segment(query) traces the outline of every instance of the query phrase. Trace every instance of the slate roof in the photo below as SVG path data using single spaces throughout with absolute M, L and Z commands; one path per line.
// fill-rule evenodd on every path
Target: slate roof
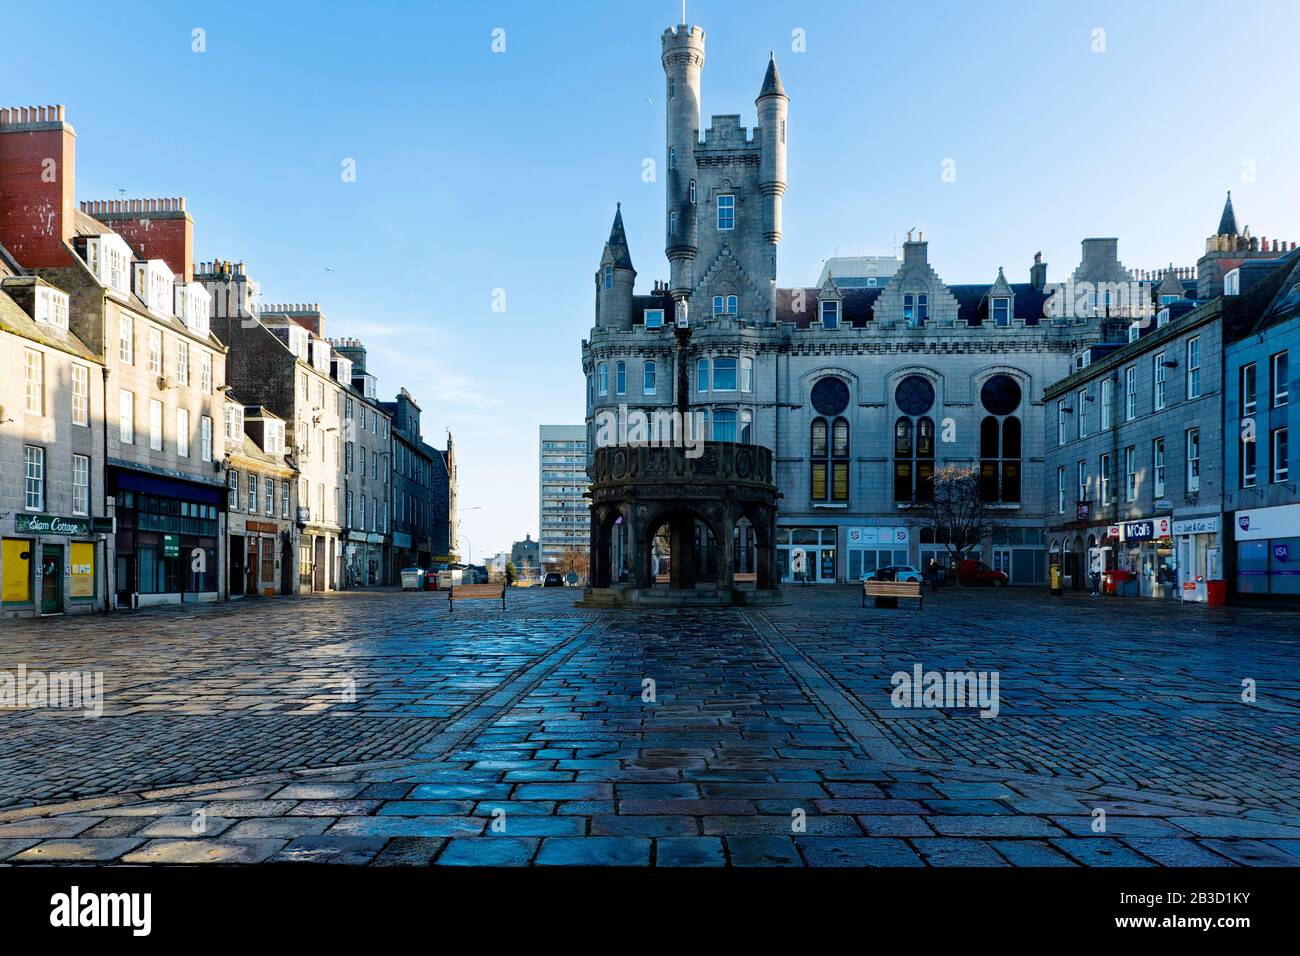
M 758 100 L 771 95 L 786 96 L 773 53 L 771 55 Z
M 16 282 L 40 283 L 35 277 L 9 277 L 0 286 L 0 329 L 37 343 L 71 354 L 79 358 L 99 363 L 95 353 L 72 332 L 62 330 L 54 326 L 36 322 L 4 289 Z
M 611 254 L 613 259 L 613 265 L 618 268 L 632 270 L 633 268 L 621 213 L 621 202 L 617 207 L 609 238 L 605 247 L 605 251 Z
M 1259 333 L 1274 325 L 1300 316 L 1300 248 L 1290 252 L 1280 260 L 1278 268 L 1241 296 L 1228 298 L 1226 308 L 1240 336 Z
M 646 295 L 634 295 L 632 301 L 632 325 L 644 325 L 644 310 L 649 309 L 664 309 L 664 327 L 667 328 L 673 324 L 675 312 L 675 308 L 670 296 L 666 292 Z
M 1239 233 L 1234 210 L 1232 203 L 1230 190 L 1228 192 L 1225 204 L 1217 230 L 1216 235 L 1238 235 Z
M 817 303 L 821 290 L 816 287 L 778 288 L 777 293 L 777 321 L 792 323 L 798 328 L 809 328 L 815 322 L 820 322 Z M 841 324 L 855 328 L 862 328 L 875 319 L 874 306 L 885 286 L 878 287 L 838 289 L 841 299 Z M 988 293 L 994 287 L 990 284 L 948 285 L 947 288 L 958 302 L 958 321 L 976 327 L 988 318 Z M 1031 283 L 1009 283 L 1015 298 L 1015 316 L 1024 319 L 1029 326 L 1039 324 L 1048 295 L 1047 290 L 1035 288 Z M 803 294 L 803 312 L 796 312 L 794 307 L 801 290 Z

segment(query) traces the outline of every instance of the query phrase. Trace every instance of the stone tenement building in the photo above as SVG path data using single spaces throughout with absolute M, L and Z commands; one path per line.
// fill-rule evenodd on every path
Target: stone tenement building
M 1112 337 L 1137 306 L 1127 294 L 1134 275 L 1120 263 L 1116 239 L 1084 239 L 1081 261 L 1067 283 L 1047 283 L 1047 265 L 1036 259 L 1021 282 L 1002 273 L 968 284 L 947 283 L 931 265 L 925 237 L 908 235 L 901 259 L 831 260 L 819 286 L 777 289 L 775 280 L 786 172 L 788 98 L 774 59 L 768 63 L 756 101 L 759 126 L 748 131 L 736 115 L 715 116 L 703 129 L 698 108 L 706 38 L 699 28 L 683 24 L 663 32 L 662 43 L 667 109 L 667 282 L 640 296 L 620 209 L 596 271 L 596 322 L 581 350 L 587 385 L 588 445 L 595 450 L 600 422 L 624 409 L 670 412 L 676 395 L 673 318 L 689 317 L 689 408 L 712 440 L 753 442 L 772 448 L 780 500 L 778 563 L 782 579 L 792 578 L 791 551 L 804 551 L 810 581 L 854 580 L 867 570 L 892 563 L 923 564 L 943 549 L 911 514 L 931 494 L 934 469 L 947 463 L 979 467 L 987 500 L 1001 513 L 998 538 L 984 542 L 980 555 L 1024 584 L 1045 580 L 1042 388 L 1068 374 L 1073 357 L 1090 344 Z M 753 571 L 753 542 L 742 527 L 736 571 Z

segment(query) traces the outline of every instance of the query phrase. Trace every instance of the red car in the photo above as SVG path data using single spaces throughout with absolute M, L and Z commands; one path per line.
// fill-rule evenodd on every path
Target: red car
M 981 561 L 970 559 L 961 561 L 959 568 L 959 580 L 962 585 L 989 585 L 995 587 L 1005 586 L 1010 580 L 1004 572 L 993 569 Z

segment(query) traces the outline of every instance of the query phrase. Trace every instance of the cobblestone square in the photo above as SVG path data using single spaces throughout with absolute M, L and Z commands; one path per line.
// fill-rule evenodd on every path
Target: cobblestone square
M 1049 596 L 1040 591 L 951 589 L 926 598 L 924 610 L 863 608 L 852 588 L 801 588 L 786 608 L 625 611 L 574 609 L 572 590 L 514 589 L 506 608 L 475 601 L 450 614 L 436 595 L 390 591 L 151 610 L 133 614 L 7 622 L 0 629 L 0 672 L 100 671 L 105 684 L 102 717 L 53 708 L 0 710 L 0 864 L 326 862 L 355 865 L 618 866 L 1296 866 L 1300 857 L 1300 612 Z M 997 673 L 997 716 L 966 706 L 894 707 L 892 674 L 921 671 Z

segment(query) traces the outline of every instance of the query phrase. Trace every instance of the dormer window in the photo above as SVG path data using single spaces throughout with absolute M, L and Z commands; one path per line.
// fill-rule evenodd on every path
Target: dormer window
M 1170 309 L 1167 307 L 1160 310 L 1157 314 L 1157 328 L 1162 327 L 1168 324 L 1170 320 Z
M 722 316 L 726 315 L 735 316 L 738 311 L 738 297 L 734 294 L 730 295 L 715 295 L 713 298 L 713 312 L 715 316 Z
M 998 296 L 991 299 L 990 311 L 996 327 L 1009 327 L 1011 319 L 1011 298 Z
M 38 287 L 35 305 L 35 320 L 39 323 L 46 324 L 66 331 L 68 327 L 69 299 L 67 295 L 57 290 L 46 287 Z
M 1135 322 L 1130 324 L 1128 331 L 1128 337 L 1127 341 L 1130 343 L 1138 341 L 1140 337 L 1141 323 Z
M 1233 269 L 1226 274 L 1224 278 L 1224 296 L 1234 296 L 1240 294 L 1240 273 L 1239 269 Z
M 717 229 L 721 231 L 730 231 L 735 229 L 735 196 L 731 194 L 718 195 L 717 218 Z
M 1183 296 L 1173 294 L 1162 294 L 1159 298 L 1159 304 L 1163 307 L 1179 301 Z
M 825 300 L 821 302 L 821 320 L 823 328 L 832 330 L 839 328 L 840 316 L 840 302 L 837 300 Z
M 644 313 L 644 324 L 646 328 L 661 328 L 664 323 L 664 309 L 647 309 Z

